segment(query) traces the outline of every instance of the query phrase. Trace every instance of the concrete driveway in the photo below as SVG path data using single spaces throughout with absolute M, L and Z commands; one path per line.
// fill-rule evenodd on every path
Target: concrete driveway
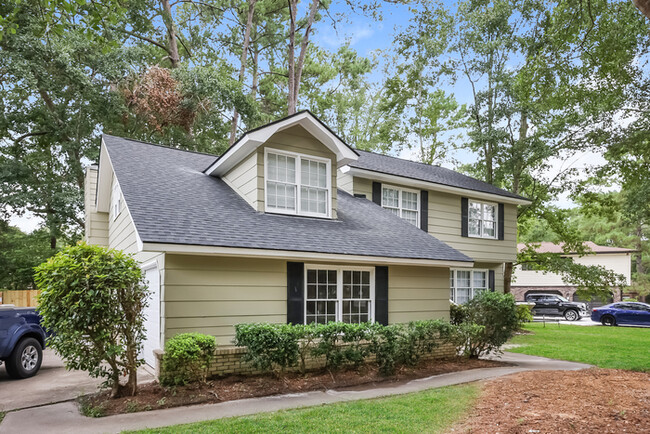
M 103 380 L 92 378 L 84 371 L 67 371 L 61 359 L 50 349 L 45 349 L 42 365 L 38 373 L 33 377 L 27 379 L 15 380 L 8 377 L 4 366 L 0 366 L 0 411 L 8 411 L 60 402 L 76 398 L 81 395 L 95 392 Z M 147 382 L 154 379 L 153 375 L 141 368 L 138 373 L 139 382 Z

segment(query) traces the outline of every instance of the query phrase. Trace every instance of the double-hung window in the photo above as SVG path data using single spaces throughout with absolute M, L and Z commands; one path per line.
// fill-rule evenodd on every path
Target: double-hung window
M 385 185 L 382 188 L 382 207 L 388 210 L 412 224 L 419 227 L 419 192 Z
M 346 267 L 306 266 L 305 281 L 305 324 L 314 323 L 324 324 L 330 322 L 357 323 L 374 321 L 373 307 L 374 295 L 374 272 L 373 268 Z
M 329 217 L 331 200 L 330 161 L 326 159 L 267 149 L 265 153 L 265 176 L 266 210 L 272 212 L 295 214 L 322 217 Z
M 450 299 L 457 304 L 464 304 L 477 295 L 480 291 L 484 291 L 488 289 L 488 274 L 487 270 L 458 270 L 452 269 L 450 272 Z
M 469 236 L 485 238 L 497 238 L 497 205 L 492 203 L 486 203 L 473 201 L 469 200 L 468 231 Z

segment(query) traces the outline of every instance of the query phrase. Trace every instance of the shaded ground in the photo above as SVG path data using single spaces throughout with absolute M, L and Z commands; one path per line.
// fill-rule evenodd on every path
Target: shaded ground
M 594 368 L 580 371 L 539 371 L 518 373 L 493 380 L 487 382 L 475 408 L 466 420 L 453 428 L 450 432 L 491 433 L 577 433 L 581 432 L 606 433 L 650 433 L 650 374 L 646 373 Z
M 501 362 L 485 360 L 447 359 L 424 362 L 417 367 L 400 369 L 394 376 L 386 377 L 381 375 L 376 368 L 365 367 L 358 371 L 354 370 L 339 372 L 333 374 L 328 371 L 311 373 L 304 376 L 297 374 L 288 374 L 282 378 L 276 378 L 272 376 L 232 376 L 214 380 L 204 385 L 191 385 L 182 387 L 164 388 L 156 383 L 140 386 L 136 397 L 109 399 L 108 392 L 87 396 L 80 400 L 82 412 L 87 415 L 97 417 L 115 414 L 145 411 L 189 405 L 229 401 L 247 398 L 321 390 L 352 390 L 356 387 L 366 388 L 381 384 L 383 387 L 400 384 L 408 380 L 446 373 L 481 368 L 488 368 L 509 365 Z
M 58 402 L 76 398 L 81 395 L 96 392 L 102 380 L 93 378 L 83 371 L 67 371 L 61 359 L 50 349 L 45 349 L 43 353 L 43 363 L 39 371 L 34 377 L 18 380 L 11 379 L 6 373 L 4 365 L 0 367 L 0 411 L 7 411 Z M 151 381 L 154 377 L 141 368 L 138 372 L 140 382 Z

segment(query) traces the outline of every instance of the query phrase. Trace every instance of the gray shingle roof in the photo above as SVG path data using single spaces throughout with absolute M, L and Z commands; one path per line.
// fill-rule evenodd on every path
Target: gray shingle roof
M 527 199 L 484 182 L 442 167 L 402 159 L 360 150 L 356 151 L 361 155 L 358 160 L 349 164 L 352 167 L 429 182 L 507 197 L 525 200 Z
M 366 199 L 356 198 L 338 189 L 338 220 L 331 220 L 260 213 L 256 211 L 223 181 L 201 172 L 216 158 L 212 155 L 188 152 L 107 135 L 103 139 L 128 207 L 143 242 L 265 249 L 402 258 L 469 262 L 470 258 Z

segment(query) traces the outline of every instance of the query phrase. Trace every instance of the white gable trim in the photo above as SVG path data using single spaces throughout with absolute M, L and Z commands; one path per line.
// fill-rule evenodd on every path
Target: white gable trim
M 376 181 L 405 186 L 413 188 L 437 191 L 465 196 L 475 199 L 493 201 L 504 203 L 522 205 L 528 205 L 532 203 L 531 201 L 488 193 L 441 184 L 394 175 L 353 167 L 347 165 L 339 169 L 342 173 L 358 177 Z
M 357 160 L 358 156 L 355 152 L 308 111 L 303 111 L 287 118 L 252 131 L 245 134 L 207 169 L 203 172 L 212 176 L 222 176 L 276 133 L 299 124 L 336 155 L 338 167 Z

